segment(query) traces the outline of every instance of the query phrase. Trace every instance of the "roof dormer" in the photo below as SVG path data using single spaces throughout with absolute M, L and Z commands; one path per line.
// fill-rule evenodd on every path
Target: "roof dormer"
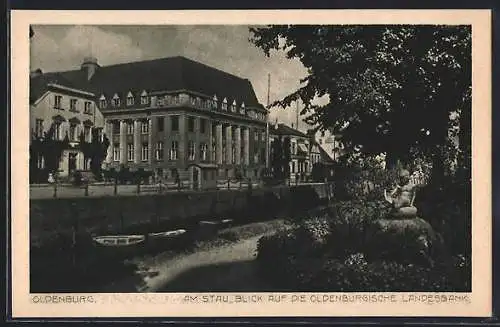
M 107 106 L 107 102 L 105 97 L 104 94 L 102 94 L 99 99 L 99 105 L 101 108 L 105 108 Z
M 227 110 L 227 105 L 228 101 L 227 103 L 227 98 L 224 98 L 222 104 L 222 110 Z
M 127 106 L 131 106 L 134 105 L 134 97 L 131 91 L 129 91 L 127 95 L 126 101 L 127 105 Z
M 112 105 L 115 107 L 119 107 L 121 105 L 120 100 L 120 98 L 116 92 L 112 98 Z
M 149 100 L 147 92 L 144 90 L 143 90 L 140 95 L 140 97 L 141 105 L 145 105 L 149 103 Z

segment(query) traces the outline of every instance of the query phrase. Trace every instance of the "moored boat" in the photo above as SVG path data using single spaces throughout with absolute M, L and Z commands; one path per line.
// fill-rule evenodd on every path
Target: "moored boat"
M 186 233 L 187 231 L 184 229 L 180 229 L 176 230 L 150 233 L 147 235 L 152 238 L 166 238 L 178 236 Z
M 106 236 L 99 236 L 93 237 L 94 242 L 100 245 L 110 247 L 118 247 L 134 245 L 140 244 L 145 241 L 145 235 L 108 235 Z

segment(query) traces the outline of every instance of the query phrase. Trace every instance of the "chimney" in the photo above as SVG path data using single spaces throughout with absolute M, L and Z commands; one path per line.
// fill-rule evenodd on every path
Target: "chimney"
M 97 59 L 94 57 L 85 57 L 81 66 L 81 69 L 86 71 L 87 73 L 87 80 L 90 80 L 95 73 L 98 67 L 99 67 Z
M 30 78 L 33 78 L 39 76 L 43 74 L 42 70 L 39 68 L 31 72 L 30 73 Z

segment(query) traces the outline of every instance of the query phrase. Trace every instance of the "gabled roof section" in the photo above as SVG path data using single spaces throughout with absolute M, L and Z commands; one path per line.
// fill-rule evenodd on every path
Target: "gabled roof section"
M 308 138 L 308 136 L 300 131 L 290 127 L 290 126 L 286 125 L 282 123 L 277 124 L 279 125 L 270 125 L 269 130 L 270 134 L 274 135 L 289 136 L 296 136 L 301 137 Z
M 30 78 L 30 103 L 34 103 L 44 94 L 49 90 L 50 85 L 54 84 L 76 90 L 80 90 L 86 92 L 92 92 L 92 88 L 90 86 L 86 81 L 85 73 L 80 70 L 73 70 L 75 71 L 58 72 L 54 72 L 44 73 Z

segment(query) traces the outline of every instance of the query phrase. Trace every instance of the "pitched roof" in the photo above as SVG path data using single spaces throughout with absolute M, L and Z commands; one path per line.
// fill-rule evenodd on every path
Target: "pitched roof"
M 309 138 L 308 136 L 300 131 L 282 123 L 277 124 L 279 125 L 270 125 L 269 129 L 269 133 L 273 135 L 288 136 L 290 135 L 302 137 Z
M 30 103 L 32 103 L 39 99 L 48 89 L 50 84 L 56 84 L 71 88 L 80 90 L 88 92 L 91 92 L 90 86 L 83 83 L 79 81 L 79 75 L 84 74 L 84 72 L 76 71 L 69 71 L 67 72 L 53 72 L 45 73 L 30 77 Z
M 52 76 L 59 78 L 70 86 L 92 92 L 99 98 L 103 93 L 109 100 L 115 93 L 124 99 L 129 91 L 138 97 L 143 90 L 147 92 L 186 90 L 197 92 L 212 97 L 216 95 L 218 99 L 228 98 L 228 104 L 235 100 L 240 105 L 242 101 L 247 106 L 264 108 L 258 101 L 250 81 L 184 57 L 178 56 L 151 60 L 103 66 L 97 68 L 92 78 L 88 82 L 86 72 L 82 70 L 48 73 Z
M 321 158 L 321 161 L 325 163 L 333 163 L 335 162 L 331 155 L 320 145 L 319 144 L 319 148 Z

